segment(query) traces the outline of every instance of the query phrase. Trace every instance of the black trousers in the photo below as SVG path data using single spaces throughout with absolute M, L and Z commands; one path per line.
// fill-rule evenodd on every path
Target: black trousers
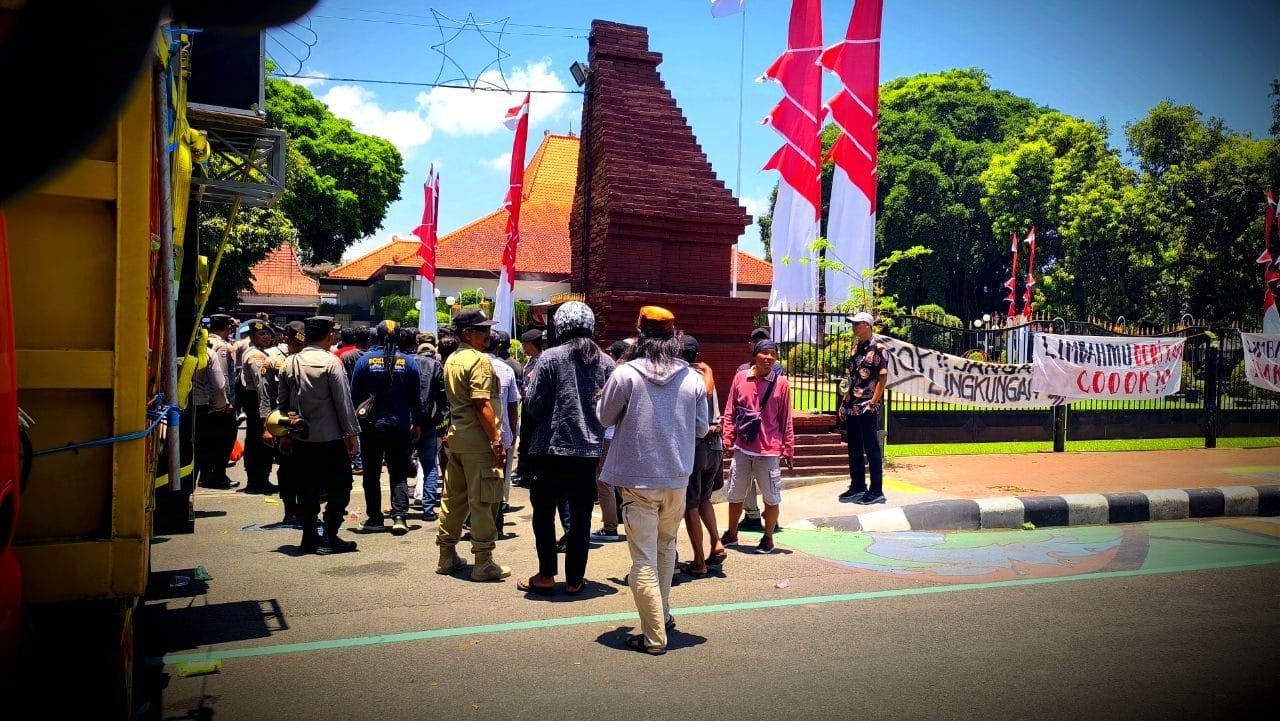
M 850 488 L 856 490 L 866 490 L 866 466 L 870 466 L 870 494 L 882 494 L 883 461 L 877 433 L 878 429 L 878 413 L 865 413 L 861 415 L 851 415 L 847 416 L 848 457 L 850 480 Z
M 531 477 L 534 471 L 531 461 L 527 460 L 529 445 L 535 424 L 525 411 L 525 406 L 522 401 L 521 410 L 521 420 L 517 445 L 518 454 L 513 472 L 513 482 L 518 481 L 517 485 L 530 487 L 532 482 Z
M 383 517 L 380 480 L 384 457 L 388 470 L 391 494 L 392 515 L 408 515 L 408 500 L 407 483 L 410 472 L 412 444 L 409 430 L 396 428 L 373 428 L 360 433 L 363 468 L 363 483 L 367 516 L 374 519 Z
M 588 558 L 591 514 L 596 498 L 595 469 L 599 459 L 594 457 L 537 456 L 533 461 L 537 469 L 532 482 L 530 497 L 533 513 L 533 525 L 540 575 L 553 577 L 558 573 L 557 543 L 554 518 L 561 503 L 567 501 L 570 515 L 566 536 L 565 575 L 567 585 L 579 585 L 583 581 Z
M 309 533 L 314 534 L 316 518 L 320 511 L 319 493 L 324 492 L 328 495 L 323 518 L 325 529 L 325 536 L 331 538 L 335 536 L 346 513 L 353 481 L 349 457 L 343 439 L 321 442 L 294 441 L 292 445 L 294 466 L 297 473 L 299 493 L 298 514 L 304 528 L 304 539 Z
M 246 416 L 246 435 L 244 443 L 244 464 L 247 477 L 246 488 L 253 489 L 265 487 L 270 484 L 270 474 L 273 461 L 274 449 L 266 445 L 262 441 L 265 420 L 260 417 L 259 396 L 256 392 L 242 391 L 237 401 Z
M 194 433 L 196 481 L 199 485 L 213 487 L 224 486 L 228 483 L 226 469 L 235 440 L 236 428 L 236 414 L 218 411 L 209 406 L 197 406 Z
M 299 504 L 300 479 L 297 470 L 297 459 L 293 453 L 288 454 L 280 453 L 277 456 L 279 464 L 277 471 L 277 481 L 279 489 L 278 493 L 286 516 L 298 514 Z

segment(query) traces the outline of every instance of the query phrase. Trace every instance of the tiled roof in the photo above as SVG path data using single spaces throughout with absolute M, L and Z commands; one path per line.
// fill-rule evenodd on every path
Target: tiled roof
M 294 245 L 285 243 L 272 251 L 260 262 L 252 268 L 252 295 L 286 295 L 319 296 L 319 281 L 303 273 Z
M 568 275 L 571 268 L 568 226 L 578 167 L 579 137 L 547 134 L 539 146 L 525 171 L 525 193 L 521 213 L 521 240 L 517 257 L 517 275 L 529 273 Z M 438 252 L 438 270 L 444 274 L 451 269 L 496 272 L 505 242 L 506 211 L 498 210 L 442 236 Z M 329 272 L 326 279 L 368 281 L 386 266 L 416 268 L 421 265 L 416 238 L 395 236 L 391 242 Z M 739 282 L 748 285 L 770 285 L 772 276 L 771 265 L 746 253 L 740 253 Z
M 738 273 L 738 284 L 745 285 L 772 286 L 772 265 L 765 261 L 743 251 L 739 250 L 738 255 L 739 262 Z

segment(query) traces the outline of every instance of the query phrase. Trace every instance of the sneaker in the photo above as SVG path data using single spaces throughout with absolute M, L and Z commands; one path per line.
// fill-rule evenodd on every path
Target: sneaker
M 763 532 L 764 529 L 762 519 L 758 517 L 745 517 L 739 525 L 739 530 L 753 532 Z
M 365 519 L 362 524 L 362 528 L 366 530 L 380 530 L 384 528 L 385 524 L 385 518 L 380 515 L 378 516 L 371 516 Z
M 886 498 L 882 493 L 878 494 L 873 494 L 869 492 L 868 494 L 864 495 L 858 503 L 862 505 L 882 504 L 886 503 Z
M 771 538 L 766 537 L 761 539 L 761 540 L 755 549 L 755 553 L 760 554 L 770 554 L 774 552 L 775 548 L 774 544 Z
M 431 522 L 436 521 L 438 518 L 437 512 L 433 509 L 429 509 L 424 511 L 423 516 L 424 520 Z
M 318 555 L 327 555 L 353 552 L 357 550 L 357 544 L 353 541 L 346 541 L 335 537 L 322 540 L 318 545 L 315 552 Z
M 850 488 L 838 496 L 839 501 L 843 502 L 856 503 L 861 500 L 866 493 L 866 489 L 856 489 L 853 487 Z
M 721 537 L 721 543 L 726 546 L 730 545 L 734 545 L 738 543 L 738 536 L 736 533 L 732 534 L 726 530 Z
M 618 533 L 616 528 L 610 530 L 607 526 L 602 528 L 590 534 L 590 540 L 597 542 L 617 542 L 623 539 Z
M 404 516 L 396 516 L 393 521 L 392 530 L 391 529 L 392 534 L 397 536 L 404 535 L 408 530 Z

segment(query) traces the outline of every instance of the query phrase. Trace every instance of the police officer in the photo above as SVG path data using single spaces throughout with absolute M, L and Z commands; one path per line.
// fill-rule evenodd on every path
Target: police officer
M 305 326 L 300 320 L 288 323 L 283 336 L 286 347 L 285 353 L 269 355 L 263 366 L 262 384 L 260 389 L 258 414 L 263 423 L 278 407 L 279 382 L 285 366 L 286 358 L 300 352 L 305 346 Z M 278 491 L 284 508 L 284 517 L 281 525 L 295 525 L 299 524 L 298 509 L 299 482 L 294 455 L 281 452 L 276 454 L 279 464 L 277 472 Z M 276 443 L 275 437 L 264 428 L 262 435 L 262 443 L 272 446 Z
M 372 398 L 370 410 L 361 421 L 360 447 L 365 471 L 363 478 L 367 518 L 364 524 L 365 529 L 382 529 L 384 522 L 381 501 L 381 470 L 385 457 L 390 484 L 393 535 L 402 535 L 407 532 L 408 495 L 407 488 L 413 445 L 418 439 L 422 422 L 419 369 L 412 355 L 400 351 L 401 335 L 396 321 L 384 320 L 376 328 L 377 348 L 365 354 L 357 363 L 351 378 L 352 403 L 359 406 Z
M 194 434 L 197 484 L 201 487 L 215 489 L 232 489 L 240 483 L 227 480 L 226 469 L 235 439 L 236 429 L 233 383 L 233 368 L 228 341 L 232 327 L 232 319 L 223 313 L 210 316 L 209 328 L 208 363 L 206 369 L 195 374 L 193 392 L 197 413 Z
M 297 413 L 307 425 L 307 438 L 281 438 L 281 452 L 294 454 L 297 473 L 301 481 L 299 511 L 303 531 L 301 553 L 315 552 L 321 555 L 356 551 L 356 543 L 339 539 L 337 533 L 345 515 L 353 479 L 350 467 L 350 456 L 354 451 L 359 429 L 345 373 L 338 358 L 327 351 L 334 323 L 331 317 L 316 316 L 304 321 L 305 348 L 287 360 L 280 381 L 278 403 L 280 411 Z M 317 533 L 315 517 L 319 510 L 319 495 L 322 490 L 328 495 L 324 513 L 324 535 L 321 539 Z
M 258 318 L 247 322 L 249 346 L 242 354 L 239 376 L 240 389 L 237 395 L 237 405 L 246 416 L 246 431 L 244 445 L 244 465 L 247 478 L 245 493 L 270 494 L 279 490 L 269 481 L 273 458 L 272 446 L 263 443 L 263 417 L 260 412 L 260 403 L 263 392 L 262 381 L 268 361 L 267 350 L 274 344 L 275 334 L 270 325 Z
M 422 504 L 424 521 L 436 521 L 439 502 L 439 442 L 448 402 L 444 388 L 443 365 L 434 351 L 436 340 L 431 334 L 422 334 L 415 359 L 419 367 L 421 398 L 424 420 L 416 447 L 418 460 L 422 471 L 422 479 L 418 492 Z

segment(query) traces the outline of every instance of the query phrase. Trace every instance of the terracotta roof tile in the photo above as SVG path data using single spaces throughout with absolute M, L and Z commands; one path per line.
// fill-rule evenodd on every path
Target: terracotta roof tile
M 303 273 L 294 245 L 285 243 L 271 252 L 251 270 L 252 278 L 252 295 L 296 295 L 319 296 L 319 281 Z
M 739 250 L 738 255 L 739 260 L 738 275 L 738 281 L 740 285 L 748 285 L 771 286 L 772 282 L 772 264 L 743 251 Z

